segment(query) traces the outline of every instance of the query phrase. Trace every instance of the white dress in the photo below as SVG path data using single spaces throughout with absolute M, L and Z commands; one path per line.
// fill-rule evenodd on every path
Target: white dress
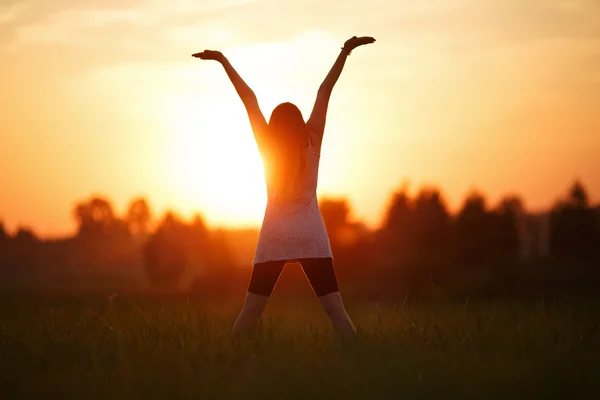
M 281 260 L 292 262 L 304 258 L 333 258 L 329 239 L 323 219 L 319 209 L 316 191 L 317 187 L 320 156 L 310 143 L 306 149 L 306 167 L 301 182 L 301 189 L 299 197 L 292 202 L 283 202 L 274 200 L 272 194 L 272 187 L 267 179 L 267 191 L 269 195 L 255 254 L 253 265 L 263 262 Z

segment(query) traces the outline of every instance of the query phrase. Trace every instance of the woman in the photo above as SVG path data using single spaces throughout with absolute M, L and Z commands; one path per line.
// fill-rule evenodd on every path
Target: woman
M 310 283 L 336 330 L 348 334 L 355 334 L 355 328 L 345 309 L 338 286 L 329 239 L 318 205 L 316 193 L 320 152 L 329 99 L 333 88 L 341 73 L 347 57 L 356 47 L 375 42 L 374 37 L 353 37 L 346 41 L 336 61 L 319 89 L 311 115 L 306 124 L 298 107 L 290 103 L 283 103 L 275 107 L 268 124 L 259 108 L 258 99 L 221 52 L 209 50 L 194 54 L 193 57 L 220 62 L 245 106 L 264 166 L 268 200 L 256 250 L 249 286 L 244 305 L 233 327 L 233 333 L 241 332 L 255 323 L 262 313 L 281 273 L 286 263 L 296 261 L 300 263 Z

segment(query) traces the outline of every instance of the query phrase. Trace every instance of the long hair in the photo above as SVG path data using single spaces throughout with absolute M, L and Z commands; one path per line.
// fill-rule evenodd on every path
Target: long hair
M 289 199 L 297 195 L 302 176 L 306 166 L 305 150 L 308 141 L 304 119 L 300 111 L 294 104 L 287 102 L 278 105 L 272 112 L 269 122 L 270 140 L 269 163 L 270 177 L 277 197 Z

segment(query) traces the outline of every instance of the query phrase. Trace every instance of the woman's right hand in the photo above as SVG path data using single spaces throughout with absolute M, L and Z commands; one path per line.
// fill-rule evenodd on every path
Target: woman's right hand
M 223 54 L 219 51 L 211 50 L 205 50 L 205 51 L 193 54 L 192 57 L 199 58 L 205 60 L 209 60 L 222 61 L 224 58 Z

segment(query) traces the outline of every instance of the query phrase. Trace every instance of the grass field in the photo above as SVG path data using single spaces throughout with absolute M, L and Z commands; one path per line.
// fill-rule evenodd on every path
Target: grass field
M 192 298 L 118 297 L 111 302 L 105 297 L 58 298 L 5 295 L 0 306 L 0 381 L 3 398 L 159 399 L 194 398 L 344 398 L 486 398 L 595 398 L 600 387 L 600 303 L 541 300 L 537 302 L 484 302 L 416 301 L 408 297 L 397 302 L 349 302 L 348 309 L 360 329 L 359 335 L 351 342 L 336 338 L 315 299 L 304 297 L 274 298 L 260 326 L 248 338 L 231 339 L 229 331 L 241 302 L 215 303 Z

